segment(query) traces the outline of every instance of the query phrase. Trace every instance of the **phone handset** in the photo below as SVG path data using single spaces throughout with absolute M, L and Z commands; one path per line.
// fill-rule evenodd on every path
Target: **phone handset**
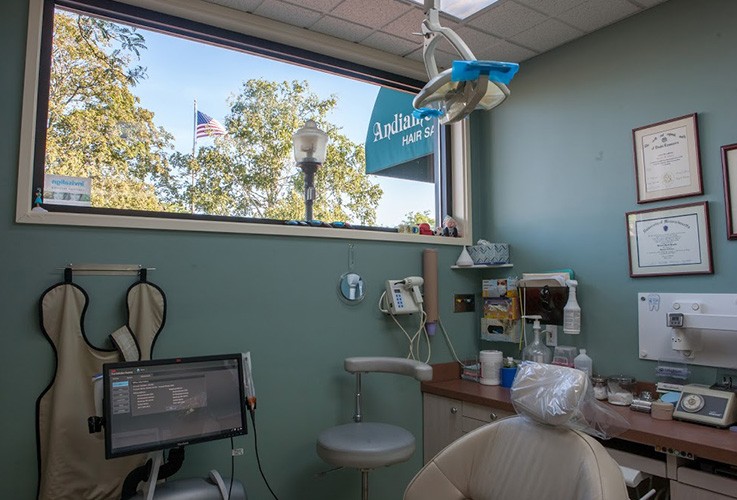
M 395 315 L 416 313 L 420 312 L 423 300 L 420 288 L 424 282 L 422 277 L 413 276 L 398 280 L 386 280 L 386 298 L 389 309 L 389 313 Z

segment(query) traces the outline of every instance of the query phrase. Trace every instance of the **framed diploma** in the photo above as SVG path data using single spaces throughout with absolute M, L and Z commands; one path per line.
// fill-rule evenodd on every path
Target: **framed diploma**
M 626 217 L 630 272 L 630 277 L 660 276 L 713 273 L 710 241 L 708 207 L 707 202 L 696 203 L 627 213 Z
M 721 147 L 722 159 L 724 188 L 727 228 L 727 236 L 729 240 L 737 239 L 737 144 L 732 144 Z
M 637 204 L 703 194 L 698 137 L 697 117 L 696 113 L 634 129 L 633 130 L 634 160 L 637 185 Z

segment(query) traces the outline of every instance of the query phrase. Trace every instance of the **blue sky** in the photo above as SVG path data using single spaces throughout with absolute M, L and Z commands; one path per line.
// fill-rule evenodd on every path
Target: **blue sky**
M 191 153 L 193 136 L 193 102 L 196 98 L 198 110 L 222 122 L 229 110 L 227 103 L 228 97 L 237 92 L 242 82 L 251 78 L 267 77 L 275 81 L 308 80 L 313 91 L 323 98 L 335 94 L 338 99 L 338 109 L 330 118 L 352 141 L 364 143 L 372 109 L 378 90 L 376 86 L 238 52 L 140 29 L 145 38 L 147 50 L 142 52 L 140 64 L 147 68 L 147 78 L 139 83 L 134 90 L 142 105 L 155 113 L 154 121 L 175 136 L 175 146 L 178 151 Z M 408 212 L 432 211 L 434 197 L 432 184 L 415 182 L 372 176 L 383 188 L 384 196 L 377 211 L 377 224 L 384 226 L 397 226 Z M 210 139 L 198 139 L 198 145 L 209 144 Z

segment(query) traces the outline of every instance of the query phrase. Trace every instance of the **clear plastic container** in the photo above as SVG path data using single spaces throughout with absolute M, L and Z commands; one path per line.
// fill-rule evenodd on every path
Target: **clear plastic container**
M 611 404 L 623 406 L 629 406 L 632 402 L 634 398 L 634 391 L 636 380 L 632 377 L 624 375 L 615 375 L 607 378 L 607 396 L 608 400 Z
M 607 400 L 607 378 L 599 376 L 593 376 L 592 379 L 593 386 L 594 396 L 597 400 Z

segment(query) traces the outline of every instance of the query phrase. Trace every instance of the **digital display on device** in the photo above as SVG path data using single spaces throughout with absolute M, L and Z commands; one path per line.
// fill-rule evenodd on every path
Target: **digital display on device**
M 242 355 L 238 354 L 104 364 L 103 369 L 105 436 L 106 459 L 177 447 L 199 442 L 225 438 L 247 433 L 243 376 Z

